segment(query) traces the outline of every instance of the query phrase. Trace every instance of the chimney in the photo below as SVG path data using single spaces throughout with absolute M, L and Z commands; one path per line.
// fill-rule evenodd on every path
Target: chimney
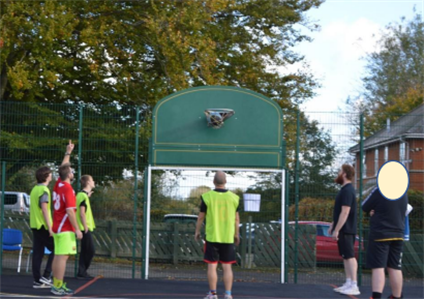
M 390 120 L 391 119 L 387 118 L 386 123 L 387 133 L 391 132 L 390 131 Z

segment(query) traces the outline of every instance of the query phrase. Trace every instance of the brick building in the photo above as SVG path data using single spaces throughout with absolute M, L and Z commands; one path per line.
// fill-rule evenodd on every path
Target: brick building
M 418 190 L 424 192 L 424 103 L 407 114 L 402 116 L 392 123 L 388 121 L 386 127 L 364 140 L 364 152 L 363 161 L 360 161 L 360 148 L 359 144 L 349 149 L 349 152 L 355 155 L 355 161 L 356 177 L 355 179 L 356 189 L 359 185 L 359 166 L 361 162 L 364 165 L 362 174 L 365 191 L 375 184 L 376 177 L 379 169 L 384 163 L 390 160 L 396 160 L 404 164 L 409 173 L 410 179 L 409 189 Z

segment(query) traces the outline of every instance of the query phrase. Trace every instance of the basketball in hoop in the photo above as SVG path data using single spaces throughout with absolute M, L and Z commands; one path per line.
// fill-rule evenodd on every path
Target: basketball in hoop
M 221 128 L 224 124 L 224 121 L 231 117 L 231 116 L 235 114 L 234 110 L 225 108 L 209 108 L 204 111 L 206 118 L 208 126 L 209 127 L 213 127 L 211 128 L 217 129 Z

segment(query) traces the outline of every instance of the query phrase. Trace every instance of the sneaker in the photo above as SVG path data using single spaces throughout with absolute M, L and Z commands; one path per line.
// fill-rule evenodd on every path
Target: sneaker
M 334 291 L 339 293 L 346 288 L 347 288 L 351 285 L 345 282 L 342 286 L 338 287 L 333 289 Z
M 209 294 L 205 297 L 203 298 L 205 299 L 218 299 L 218 296 L 216 295 Z
M 358 287 L 356 285 L 352 285 L 346 288 L 341 290 L 340 293 L 340 294 L 347 295 L 359 295 L 361 294 Z
M 33 283 L 33 288 L 36 289 L 49 288 L 52 286 L 45 283 L 41 282 L 41 278 L 39 282 L 35 281 Z
M 232 295 L 225 294 L 225 295 L 224 299 L 233 299 Z
M 39 281 L 42 283 L 47 284 L 45 285 L 53 286 L 53 284 L 52 279 L 44 277 L 41 277 Z
M 51 293 L 53 293 L 55 295 L 61 296 L 68 295 L 72 295 L 75 293 L 72 290 L 66 287 L 66 283 L 65 283 L 59 288 L 57 288 L 53 286 L 51 288 Z

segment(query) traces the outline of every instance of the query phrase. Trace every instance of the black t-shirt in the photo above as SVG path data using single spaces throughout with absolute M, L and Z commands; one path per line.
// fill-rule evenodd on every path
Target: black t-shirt
M 408 197 L 406 193 L 399 200 L 388 200 L 383 196 L 378 188 L 375 188 L 370 194 L 362 203 L 362 210 L 368 213 L 372 210 L 374 210 L 374 215 L 370 217 L 370 230 L 369 237 L 374 240 L 395 239 L 403 239 L 405 227 L 405 217 L 408 201 Z
M 355 189 L 351 183 L 349 183 L 344 186 L 341 189 L 337 194 L 334 206 L 333 217 L 333 228 L 335 228 L 338 222 L 340 214 L 342 210 L 342 206 L 350 206 L 350 212 L 346 221 L 346 222 L 340 231 L 347 234 L 357 234 L 357 205 L 355 193 Z

